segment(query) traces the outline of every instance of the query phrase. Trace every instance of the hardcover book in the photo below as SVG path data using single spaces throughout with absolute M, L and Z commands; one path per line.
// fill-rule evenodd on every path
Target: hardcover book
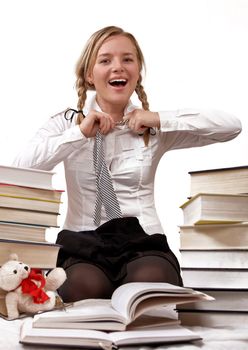
M 159 314 L 147 314 L 147 312 L 163 306 L 174 306 L 177 304 L 187 303 L 199 300 L 210 301 L 214 299 L 203 293 L 187 288 L 177 286 L 166 283 L 140 282 L 135 282 L 122 285 L 115 290 L 112 296 L 111 300 L 85 300 L 74 303 L 74 307 L 69 307 L 64 310 L 58 310 L 35 315 L 33 323 L 33 327 L 43 328 L 83 328 L 107 330 L 124 330 L 133 325 L 137 328 L 137 321 L 140 328 L 143 326 L 152 326 L 170 323 L 171 312 L 171 308 L 162 310 Z
M 224 168 L 202 170 L 192 171 L 189 172 L 190 176 L 190 195 L 193 196 L 201 192 L 212 193 L 237 194 L 248 193 L 248 165 L 243 166 Z
M 209 224 L 213 224 L 217 223 L 221 224 L 228 223 L 236 223 L 241 222 L 248 221 L 248 195 L 238 195 L 199 193 L 193 197 L 181 206 L 183 212 L 184 220 L 184 225 Z
M 73 348 L 73 347 L 90 349 L 94 348 L 114 350 L 122 346 L 132 345 L 151 344 L 179 343 L 200 340 L 200 336 L 190 330 L 179 325 L 167 326 L 160 329 L 156 329 L 116 332 L 111 332 L 107 333 L 102 331 L 93 330 L 71 329 L 52 329 L 32 328 L 32 322 L 28 319 L 22 326 L 20 337 L 20 343 L 28 345 L 43 345 L 56 346 L 61 348 L 66 347 Z
M 52 178 L 55 172 L 41 170 L 37 169 L 28 168 L 24 168 L 9 166 L 0 165 L 0 183 L 12 184 L 22 186 L 33 187 L 47 189 L 53 189 Z
M 0 239 L 0 266 L 9 260 L 9 254 L 17 254 L 19 260 L 24 262 L 29 265 L 33 268 L 48 269 L 56 267 L 57 256 L 59 251 L 60 245 L 52 243 L 46 242 L 22 241 L 6 239 Z

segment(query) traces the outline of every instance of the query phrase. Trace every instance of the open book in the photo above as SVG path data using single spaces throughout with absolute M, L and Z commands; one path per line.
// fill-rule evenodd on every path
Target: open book
M 73 303 L 72 305 L 63 310 L 59 310 L 42 313 L 34 316 L 33 325 L 34 328 L 67 328 L 78 329 L 119 330 L 117 331 L 134 329 L 178 323 L 176 311 L 174 311 L 176 304 L 188 303 L 190 302 L 208 300 L 213 300 L 215 299 L 201 292 L 191 289 L 165 283 L 141 282 L 134 282 L 122 285 L 116 289 L 112 295 L 111 300 L 105 299 L 88 299 Z
M 172 343 L 185 342 L 199 340 L 202 338 L 195 333 L 179 325 L 170 326 L 159 328 L 144 330 L 117 332 L 112 332 L 108 333 L 96 330 L 74 329 L 50 329 L 32 328 L 32 319 L 27 319 L 22 326 L 20 337 L 20 343 L 30 345 L 30 344 L 54 346 L 73 348 L 72 347 L 91 349 L 89 348 L 96 348 L 108 350 L 115 349 L 121 346 L 147 344 Z

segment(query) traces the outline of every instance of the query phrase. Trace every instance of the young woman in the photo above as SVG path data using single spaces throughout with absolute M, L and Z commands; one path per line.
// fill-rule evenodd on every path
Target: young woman
M 139 46 L 133 35 L 117 27 L 111 26 L 102 29 L 93 34 L 86 45 L 76 67 L 78 100 L 77 110 L 69 109 L 54 116 L 39 130 L 28 146 L 16 159 L 14 165 L 49 170 L 60 162 L 64 162 L 68 199 L 68 210 L 63 229 L 58 235 L 57 242 L 63 245 L 58 258 L 58 265 L 63 266 L 67 273 L 67 280 L 59 291 L 65 302 L 88 298 L 109 298 L 116 287 L 121 284 L 133 281 L 159 281 L 182 285 L 178 261 L 169 248 L 154 205 L 154 179 L 158 163 L 165 152 L 175 149 L 195 147 L 231 140 L 241 132 L 240 121 L 233 116 L 219 111 L 186 110 L 150 112 L 146 94 L 142 85 L 142 73 L 144 66 L 144 58 Z M 135 91 L 143 107 L 134 106 L 130 99 Z M 88 90 L 93 90 L 94 94 L 87 94 Z

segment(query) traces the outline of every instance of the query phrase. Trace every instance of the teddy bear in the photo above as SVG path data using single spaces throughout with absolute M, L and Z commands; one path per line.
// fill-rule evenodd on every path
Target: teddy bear
M 8 261 L 1 266 L 0 271 L 0 288 L 7 292 L 5 296 L 5 301 L 7 312 L 7 316 L 10 321 L 19 317 L 21 313 L 30 314 L 34 314 L 41 311 L 47 311 L 53 309 L 56 304 L 56 290 L 63 284 L 66 279 L 66 274 L 63 268 L 57 267 L 50 271 L 46 277 L 44 275 L 41 270 L 35 269 L 31 269 L 30 266 L 18 260 L 18 256 L 15 254 L 11 254 Z

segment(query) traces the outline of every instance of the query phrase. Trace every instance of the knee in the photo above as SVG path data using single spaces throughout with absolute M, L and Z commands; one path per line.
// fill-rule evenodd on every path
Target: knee
M 60 295 L 64 302 L 72 302 L 84 299 L 93 298 L 110 298 L 114 289 L 111 282 L 103 272 L 94 265 L 86 264 L 76 264 L 69 267 L 66 271 L 67 275 L 67 279 L 64 284 L 60 287 L 58 291 Z
M 126 276 L 125 279 L 124 283 L 133 282 L 157 282 L 168 283 L 176 285 L 182 285 L 182 282 L 180 277 L 176 271 L 176 270 L 172 269 L 156 268 L 152 269 L 149 269 L 149 271 L 143 269 L 137 270 Z
M 147 256 L 136 260 L 128 264 L 127 275 L 122 283 L 133 282 L 159 282 L 168 283 L 176 285 L 182 285 L 181 277 L 175 267 L 164 258 L 151 256 Z

